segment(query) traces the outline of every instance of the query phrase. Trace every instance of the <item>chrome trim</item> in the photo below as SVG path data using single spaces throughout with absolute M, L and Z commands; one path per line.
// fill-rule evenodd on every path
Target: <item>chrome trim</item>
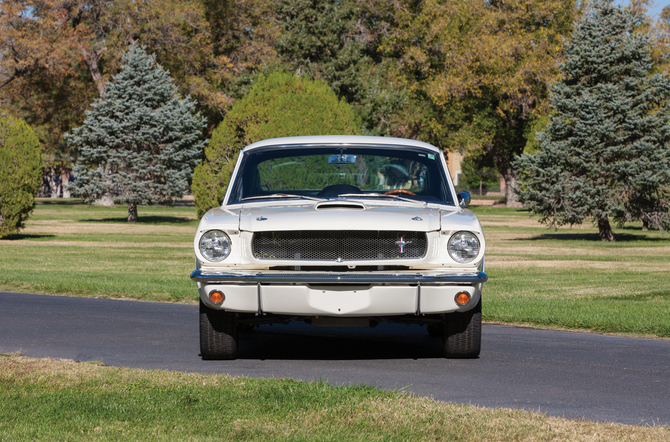
M 459 206 L 464 209 L 468 207 L 470 205 L 471 201 L 471 197 L 470 193 L 465 190 L 461 191 L 457 194 L 458 202 Z
M 359 273 L 355 274 L 341 273 L 334 272 L 330 274 L 321 273 L 313 274 L 306 272 L 300 274 L 292 273 L 275 273 L 258 271 L 250 272 L 204 272 L 200 270 L 194 270 L 190 276 L 193 281 L 208 284 L 259 284 L 263 283 L 298 284 L 323 283 L 346 284 L 401 284 L 412 285 L 421 283 L 426 284 L 463 284 L 472 285 L 487 282 L 488 276 L 483 272 L 437 273 L 432 274 L 410 273 L 391 273 L 385 274 L 375 273 L 363 274 Z

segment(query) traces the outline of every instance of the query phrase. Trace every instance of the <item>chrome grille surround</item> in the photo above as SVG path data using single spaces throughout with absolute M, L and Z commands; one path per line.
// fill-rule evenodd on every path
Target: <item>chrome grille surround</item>
M 303 231 L 279 231 L 257 232 L 253 234 L 251 247 L 253 257 L 259 260 L 296 261 L 330 261 L 334 262 L 357 261 L 371 261 L 421 259 L 426 255 L 427 247 L 427 237 L 425 232 L 403 231 L 376 231 L 372 230 L 334 231 L 324 231 L 307 230 Z

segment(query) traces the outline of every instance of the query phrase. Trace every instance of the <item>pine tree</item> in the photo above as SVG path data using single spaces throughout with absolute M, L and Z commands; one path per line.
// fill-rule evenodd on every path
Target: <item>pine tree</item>
M 364 51 L 365 47 L 364 35 L 368 29 L 360 29 L 363 5 L 351 0 L 280 0 L 275 3 L 275 10 L 283 31 L 276 44 L 279 53 L 299 75 L 306 73 L 323 80 L 341 97 L 350 102 L 358 101 L 362 87 L 361 69 L 369 60 Z
M 566 61 L 560 66 L 565 77 L 551 87 L 552 115 L 547 130 L 537 135 L 542 149 L 533 155 L 520 156 L 514 164 L 521 171 L 522 183 L 518 198 L 534 212 L 542 216 L 541 221 L 555 227 L 567 224 L 580 224 L 589 216 L 598 225 L 600 240 L 615 241 L 609 218 L 621 223 L 633 219 L 643 219 L 661 229 L 667 221 L 670 181 L 670 81 L 666 75 L 654 74 L 650 52 L 651 46 L 649 36 L 634 31 L 637 18 L 632 11 L 612 5 L 612 0 L 595 0 L 588 11 L 578 20 L 566 48 Z
M 351 108 L 344 100 L 339 100 L 324 82 L 310 80 L 287 73 L 276 72 L 266 77 L 261 74 L 253 87 L 242 99 L 237 101 L 222 123 L 215 129 L 206 150 L 206 160 L 195 169 L 193 180 L 193 192 L 199 216 L 203 215 L 206 211 L 221 204 L 239 151 L 246 146 L 255 142 L 270 138 L 309 135 L 358 134 L 360 125 Z
M 122 70 L 106 87 L 104 96 L 96 100 L 87 112 L 84 124 L 66 136 L 66 141 L 79 152 L 79 157 L 74 169 L 75 181 L 68 189 L 76 196 L 83 196 L 87 202 L 104 197 L 111 197 L 115 203 L 128 204 L 128 222 L 137 222 L 137 204 L 169 203 L 187 193 L 193 170 L 201 158 L 205 143 L 202 139 L 204 120 L 195 110 L 196 102 L 189 97 L 181 99 L 168 72 L 155 62 L 155 57 L 146 53 L 143 47 L 132 45 L 124 55 Z
M 0 114 L 0 237 L 16 232 L 23 224 L 35 206 L 35 197 L 40 187 L 42 171 L 41 146 L 35 133 L 23 120 Z

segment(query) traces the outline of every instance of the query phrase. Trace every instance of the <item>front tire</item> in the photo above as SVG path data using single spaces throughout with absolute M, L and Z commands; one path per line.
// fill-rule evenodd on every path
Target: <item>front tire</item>
M 444 354 L 445 358 L 476 358 L 479 356 L 481 347 L 481 299 L 475 308 L 469 311 L 461 313 L 457 312 L 451 313 L 445 315 L 443 340 Z
M 208 307 L 200 300 L 200 348 L 202 358 L 206 360 L 227 360 L 236 359 L 238 350 L 238 336 L 237 317 L 235 313 L 215 310 Z
M 441 337 L 443 334 L 443 330 L 444 324 L 445 323 L 442 322 L 434 324 L 429 324 L 427 325 L 427 329 L 429 336 L 434 337 Z

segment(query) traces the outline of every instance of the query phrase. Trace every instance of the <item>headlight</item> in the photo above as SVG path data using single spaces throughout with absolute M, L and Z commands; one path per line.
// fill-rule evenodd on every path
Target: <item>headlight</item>
M 476 236 L 469 232 L 461 231 L 451 236 L 448 243 L 448 251 L 451 257 L 458 263 L 467 263 L 473 261 L 478 256 L 480 248 L 480 243 Z
M 202 235 L 199 242 L 199 248 L 202 255 L 205 258 L 209 261 L 218 262 L 227 258 L 231 250 L 231 240 L 227 234 L 219 230 L 211 230 Z

